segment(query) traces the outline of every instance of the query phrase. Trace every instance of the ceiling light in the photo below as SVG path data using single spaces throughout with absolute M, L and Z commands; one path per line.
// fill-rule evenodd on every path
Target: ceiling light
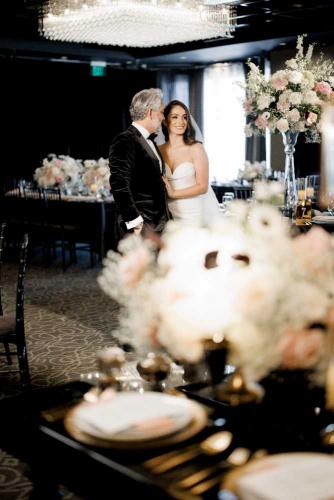
M 236 21 L 232 4 L 234 0 L 208 0 L 46 0 L 40 10 L 40 33 L 48 39 L 83 43 L 95 43 L 103 45 L 138 47 L 148 47 L 220 37 L 230 37 L 235 28 Z

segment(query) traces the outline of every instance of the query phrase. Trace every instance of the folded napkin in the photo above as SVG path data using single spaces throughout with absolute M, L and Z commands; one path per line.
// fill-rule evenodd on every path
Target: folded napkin
M 241 500 L 313 500 L 321 500 L 333 498 L 334 488 L 334 458 L 328 455 L 317 453 L 288 453 L 270 456 L 262 459 L 249 465 L 236 481 L 236 491 Z
M 191 405 L 187 404 L 187 400 L 169 395 L 149 392 L 143 394 L 135 393 L 123 393 L 115 395 L 112 399 L 82 406 L 76 415 L 76 423 L 80 429 L 93 435 L 108 437 L 125 431 L 142 430 L 143 433 L 150 433 L 158 434 L 160 430 L 162 435 L 167 432 L 173 432 L 187 425 L 191 420 L 192 416 Z

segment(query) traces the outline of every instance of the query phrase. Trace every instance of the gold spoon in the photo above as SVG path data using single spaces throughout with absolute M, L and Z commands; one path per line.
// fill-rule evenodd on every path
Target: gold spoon
M 192 445 L 182 452 L 179 451 L 171 452 L 164 454 L 149 460 L 144 463 L 144 466 L 148 467 L 153 473 L 158 474 L 166 472 L 194 458 L 203 453 L 212 456 L 220 453 L 226 450 L 232 442 L 233 436 L 230 431 L 220 431 L 210 436 L 200 443 Z

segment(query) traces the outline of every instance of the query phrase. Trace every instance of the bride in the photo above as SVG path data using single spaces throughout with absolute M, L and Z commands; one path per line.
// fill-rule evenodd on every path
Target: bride
M 166 175 L 164 179 L 169 197 L 168 204 L 173 219 L 182 221 L 188 224 L 205 223 L 212 221 L 219 213 L 219 206 L 215 195 L 209 184 L 209 176 L 208 157 L 202 144 L 195 139 L 195 133 L 188 108 L 181 102 L 173 99 L 164 109 L 165 120 L 161 126 L 165 137 L 166 143 L 159 147 L 166 166 Z

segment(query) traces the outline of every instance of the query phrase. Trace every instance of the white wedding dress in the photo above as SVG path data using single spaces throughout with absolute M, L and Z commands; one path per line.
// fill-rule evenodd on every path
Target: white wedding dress
M 178 199 L 172 199 L 168 201 L 169 208 L 174 220 L 178 220 L 188 224 L 205 224 L 213 221 L 219 214 L 219 205 L 213 189 L 209 186 L 208 191 L 204 194 L 195 196 L 190 198 Z M 169 166 L 166 163 L 166 176 L 170 183 L 172 188 L 176 190 L 190 187 L 196 185 L 196 174 L 194 164 L 188 161 L 186 161 L 179 164 L 172 172 Z

